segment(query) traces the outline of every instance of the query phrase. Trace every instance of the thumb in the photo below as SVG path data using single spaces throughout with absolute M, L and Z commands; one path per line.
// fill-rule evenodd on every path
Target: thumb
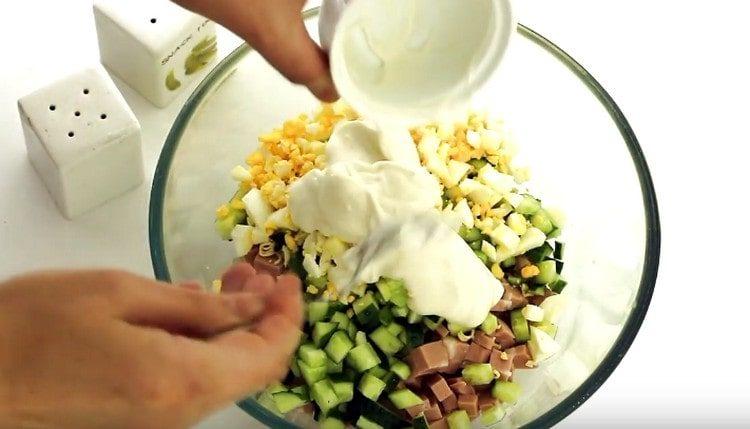
M 123 309 L 122 318 L 127 322 L 134 325 L 162 329 L 174 334 L 193 337 L 206 338 L 252 321 L 264 312 L 266 297 L 254 292 L 248 292 L 225 295 L 217 295 L 206 292 L 182 288 L 160 283 L 154 283 L 133 291 L 133 295 Z M 259 281 L 271 281 L 259 277 Z
M 254 41 L 250 41 L 255 49 L 273 66 L 281 73 L 292 82 L 307 86 L 312 93 L 322 101 L 331 102 L 339 98 L 330 72 L 327 54 L 313 41 L 300 17 L 282 27 L 284 32 L 277 32 L 269 29 L 269 34 Z M 271 28 L 279 28 L 278 25 Z

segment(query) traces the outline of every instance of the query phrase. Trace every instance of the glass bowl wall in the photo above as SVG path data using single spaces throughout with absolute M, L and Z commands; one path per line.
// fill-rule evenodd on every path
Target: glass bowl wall
M 565 291 L 572 303 L 557 334 L 564 351 L 535 371 L 520 371 L 517 377 L 524 387 L 524 396 L 499 427 L 548 427 L 561 420 L 586 400 L 607 379 L 629 348 L 646 314 L 654 286 L 659 257 L 659 227 L 656 200 L 648 168 L 634 134 L 620 110 L 599 83 L 566 53 L 527 27 L 521 26 L 501 69 L 476 99 L 474 104 L 506 119 L 519 147 L 519 161 L 532 169 L 531 189 L 547 202 L 563 209 L 569 218 L 563 238 L 567 245 L 564 276 L 571 283 Z M 157 278 L 169 281 L 201 280 L 209 285 L 234 258 L 232 246 L 218 239 L 213 226 L 215 209 L 232 195 L 236 187 L 228 172 L 257 147 L 257 136 L 272 129 L 286 119 L 315 109 L 319 103 L 303 88 L 291 85 L 250 48 L 244 45 L 222 62 L 198 89 L 180 113 L 164 147 L 155 176 L 151 200 L 150 231 L 152 258 Z M 273 415 L 249 399 L 239 405 L 253 417 L 273 427 L 293 427 L 295 423 Z M 305 13 L 311 30 L 316 27 L 317 9 Z M 248 428 L 258 424 L 248 416 Z M 296 424 L 306 426 L 302 418 Z

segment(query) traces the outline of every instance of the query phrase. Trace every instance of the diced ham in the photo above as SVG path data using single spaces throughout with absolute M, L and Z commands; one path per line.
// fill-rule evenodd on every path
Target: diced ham
M 508 324 L 503 321 L 498 319 L 498 329 L 495 331 L 494 336 L 497 343 L 504 349 L 510 348 L 515 345 L 515 336 L 512 330 Z
M 244 257 L 245 261 L 248 263 L 253 264 L 259 252 L 259 246 L 257 245 L 251 248 L 250 252 L 247 253 Z
M 448 425 L 446 419 L 444 418 L 440 418 L 439 420 L 431 421 L 429 425 L 429 429 L 448 429 Z
M 487 392 L 479 394 L 479 398 L 478 403 L 479 410 L 483 412 L 493 407 L 498 404 L 498 401 Z
M 423 398 L 424 402 L 422 403 L 406 409 L 407 414 L 413 419 L 414 418 L 422 414 L 427 407 L 428 403 L 427 399 Z
M 439 338 L 444 338 L 448 337 L 450 333 L 448 329 L 442 324 L 436 328 L 436 333 L 441 337 Z
M 469 347 L 468 351 L 464 360 L 473 363 L 484 363 L 488 362 L 491 351 L 483 347 L 476 343 L 472 343 Z
M 478 406 L 478 396 L 474 394 L 465 394 L 458 396 L 457 402 L 459 408 L 467 412 L 472 420 L 477 417 L 479 409 Z
M 448 350 L 442 341 L 437 341 L 420 346 L 411 351 L 406 359 L 412 370 L 412 379 L 420 376 L 437 372 L 440 370 L 449 366 L 449 355 Z
M 505 290 L 502 300 L 506 300 L 511 301 L 512 304 L 511 309 L 515 309 L 523 307 L 527 305 L 528 303 L 527 299 L 524 297 L 522 291 L 506 282 L 503 283 Z
M 449 360 L 449 365 L 441 370 L 441 372 L 448 374 L 456 373 L 462 366 L 467 354 L 469 350 L 469 345 L 459 341 L 452 337 L 447 337 L 442 340 L 448 352 Z
M 259 255 L 254 258 L 253 266 L 258 273 L 266 273 L 274 277 L 277 277 L 282 274 L 284 270 L 283 261 L 283 255 L 277 252 L 270 256 L 264 257 Z
M 424 415 L 428 422 L 433 422 L 442 419 L 442 413 L 439 406 L 438 402 L 430 402 L 428 407 L 424 411 Z
M 457 409 L 457 397 L 452 392 L 451 395 L 443 401 L 441 401 L 441 406 L 444 414 L 447 414 Z
M 528 369 L 527 362 L 531 361 L 531 357 L 530 352 L 527 345 L 523 345 L 512 348 L 507 351 L 513 362 L 514 367 L 518 369 Z
M 418 390 L 422 389 L 424 380 L 424 376 L 415 377 L 413 373 L 412 374 L 408 379 L 404 381 L 404 386 L 412 390 Z
M 438 375 L 434 375 L 427 379 L 425 383 L 426 385 L 438 401 L 442 401 L 446 399 L 450 396 L 452 392 L 447 382 L 442 376 Z
M 486 334 L 481 331 L 476 331 L 473 338 L 473 342 L 478 344 L 486 349 L 491 350 L 495 345 L 495 338 Z
M 450 388 L 458 395 L 476 394 L 474 387 L 468 384 L 465 380 L 461 379 L 450 385 Z
M 513 360 L 512 356 L 508 353 L 496 349 L 492 351 L 490 358 L 490 363 L 494 370 L 498 371 L 500 374 L 500 381 L 507 381 L 512 378 L 513 368 Z
M 315 411 L 315 405 L 312 403 L 308 403 L 301 407 L 301 411 L 302 411 L 306 414 L 313 414 Z

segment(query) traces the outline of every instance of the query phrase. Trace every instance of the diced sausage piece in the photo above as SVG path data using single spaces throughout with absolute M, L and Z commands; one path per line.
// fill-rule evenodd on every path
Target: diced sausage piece
M 436 333 L 441 337 L 439 338 L 444 338 L 448 337 L 450 333 L 448 329 L 442 324 L 436 328 Z
M 506 282 L 503 283 L 505 291 L 502 299 L 511 301 L 512 305 L 511 309 L 515 309 L 523 307 L 527 305 L 528 303 L 527 299 L 524 297 L 522 291 Z
M 497 400 L 488 393 L 490 392 L 484 392 L 479 394 L 479 398 L 478 403 L 479 410 L 483 412 L 493 407 L 498 404 L 498 400 Z
M 462 366 L 467 354 L 469 350 L 469 345 L 459 341 L 452 337 L 447 337 L 442 340 L 448 350 L 449 360 L 449 365 L 441 370 L 441 372 L 448 374 L 456 373 Z
M 422 389 L 424 381 L 424 376 L 415 377 L 413 373 L 408 379 L 404 381 L 404 386 L 412 390 L 418 390 Z
M 440 420 L 431 421 L 429 425 L 429 429 L 448 429 L 448 425 L 446 419 L 442 418 L 438 419 Z
M 490 363 L 494 370 L 498 371 L 500 374 L 500 381 L 507 381 L 511 379 L 513 370 L 513 359 L 508 352 L 503 352 L 496 349 L 492 351 L 490 358 Z
M 312 403 L 308 403 L 301 407 L 301 411 L 302 411 L 306 414 L 313 414 L 315 411 L 315 405 Z
M 450 388 L 458 395 L 476 394 L 474 387 L 472 386 L 462 379 L 450 385 Z
M 250 252 L 247 253 L 244 258 L 247 263 L 253 264 L 259 252 L 259 247 L 260 246 L 256 245 L 251 248 Z
M 449 357 L 448 350 L 442 340 L 420 346 L 408 354 L 407 360 L 412 370 L 412 377 L 417 377 L 436 372 L 449 366 Z
M 257 272 L 262 273 L 266 273 L 274 277 L 281 275 L 284 269 L 283 264 L 283 255 L 279 253 L 276 253 L 271 256 L 265 257 L 258 255 L 255 259 L 253 265 Z
M 474 335 L 473 342 L 478 344 L 486 349 L 490 350 L 494 348 L 495 344 L 495 338 L 488 335 L 480 331 L 476 331 Z
M 477 418 L 478 412 L 478 396 L 474 394 L 465 394 L 458 396 L 457 400 L 459 408 L 466 411 L 471 419 Z
M 515 345 L 515 336 L 510 326 L 502 320 L 498 320 L 498 327 L 494 334 L 495 339 L 498 344 L 504 349 L 510 348 Z
M 502 299 L 491 308 L 491 312 L 495 312 L 499 313 L 509 311 L 513 309 L 513 302 L 509 300 Z
M 424 415 L 428 422 L 434 422 L 438 420 L 442 419 L 442 413 L 439 406 L 438 402 L 430 402 L 429 407 L 424 410 Z
M 512 351 L 512 358 L 514 367 L 518 369 L 528 369 L 527 363 L 531 360 L 531 356 L 528 348 L 526 344 L 519 346 L 515 347 L 509 350 L 509 352 Z
M 476 363 L 484 363 L 488 362 L 491 352 L 487 349 L 483 347 L 476 343 L 472 343 L 469 347 L 468 351 L 465 358 L 466 361 Z
M 423 403 L 407 408 L 406 411 L 407 413 L 412 419 L 422 414 L 426 408 L 428 404 L 428 402 L 426 398 Z
M 441 401 L 441 406 L 444 414 L 447 414 L 457 409 L 457 397 L 452 392 L 451 395 L 443 401 Z
M 426 385 L 430 390 L 438 401 L 442 401 L 448 398 L 452 393 L 450 388 L 448 384 L 444 378 L 439 375 L 434 375 L 426 380 Z

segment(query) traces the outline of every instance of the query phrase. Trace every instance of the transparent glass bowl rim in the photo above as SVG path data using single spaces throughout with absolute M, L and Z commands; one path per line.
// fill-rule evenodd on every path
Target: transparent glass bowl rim
M 606 110 L 619 130 L 634 162 L 640 183 L 645 212 L 646 237 L 643 270 L 633 310 L 612 348 L 599 366 L 580 387 L 557 405 L 524 427 L 529 428 L 550 427 L 558 423 L 570 414 L 595 393 L 613 372 L 632 344 L 645 318 L 654 291 L 660 256 L 661 233 L 657 200 L 652 179 L 645 157 L 635 134 L 623 113 L 613 99 L 597 80 L 582 66 L 568 54 L 549 40 L 520 23 L 517 30 L 520 35 L 542 48 L 562 63 L 585 84 Z M 188 100 L 178 115 L 165 143 L 156 168 L 151 192 L 149 216 L 149 239 L 153 267 L 157 280 L 171 281 L 164 245 L 162 217 L 170 168 L 181 139 L 201 103 L 210 93 L 215 84 L 230 72 L 253 49 L 244 43 L 221 62 L 202 82 Z M 275 415 L 253 401 L 244 401 L 239 404 L 242 409 L 269 427 L 282 428 L 296 428 L 296 426 Z M 320 10 L 316 7 L 302 12 L 305 19 L 315 18 Z

